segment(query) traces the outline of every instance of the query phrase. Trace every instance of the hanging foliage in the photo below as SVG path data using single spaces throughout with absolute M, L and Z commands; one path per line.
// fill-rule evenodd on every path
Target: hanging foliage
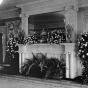
M 7 43 L 6 50 L 6 55 L 7 63 L 11 64 L 10 65 L 10 72 L 13 73 L 18 73 L 18 72 L 19 68 L 18 70 L 19 62 L 19 55 L 17 51 L 18 51 L 18 44 L 17 46 L 18 42 L 18 38 L 17 38 L 12 35 L 11 35 Z
M 78 43 L 78 49 L 79 47 L 78 51 L 78 55 L 84 68 L 83 67 L 82 74 L 82 78 L 81 78 L 83 83 L 87 83 L 88 81 L 88 33 L 84 33 L 80 35 L 82 36 L 80 37 L 82 38 L 78 39 L 77 45 Z

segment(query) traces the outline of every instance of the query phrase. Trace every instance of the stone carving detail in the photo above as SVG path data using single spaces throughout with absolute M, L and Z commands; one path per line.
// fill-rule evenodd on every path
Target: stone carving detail
M 65 8 L 66 14 L 65 13 L 66 19 L 66 26 L 69 25 L 70 27 L 71 32 L 70 37 L 70 41 L 75 42 L 75 38 L 77 29 L 77 9 L 73 9 L 75 8 L 70 6 Z M 67 39 L 69 39 L 68 36 Z M 71 31 L 71 29 L 72 29 L 72 30 Z
M 67 7 L 65 8 L 66 14 L 65 13 L 66 19 L 66 25 L 70 24 L 70 25 L 74 27 L 74 23 L 77 13 L 77 9 L 75 9 L 69 6 L 70 7 Z
M 83 17 L 84 15 L 83 22 L 83 32 L 88 32 L 88 12 L 84 12 Z
M 88 3 L 88 0 L 78 0 L 79 5 L 80 5 Z
M 22 10 L 25 12 L 35 10 L 47 8 L 54 7 L 62 7 L 63 6 L 64 7 L 66 5 L 71 5 L 69 4 L 73 5 L 71 4 L 75 1 L 73 0 L 45 0 L 47 1 L 43 1 L 36 3 L 31 3 L 30 5 L 30 3 L 26 5 L 21 6 L 17 6 L 23 9 Z
M 21 27 L 21 21 L 19 20 L 14 20 L 16 21 L 12 21 L 6 22 L 6 25 L 8 33 L 8 37 L 11 37 L 9 36 L 13 34 L 16 38 L 17 37 L 19 32 L 22 30 Z

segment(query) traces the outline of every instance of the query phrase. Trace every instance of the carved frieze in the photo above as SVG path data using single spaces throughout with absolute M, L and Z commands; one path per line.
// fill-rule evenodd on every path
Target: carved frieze
M 88 32 L 88 11 L 86 12 L 84 12 L 83 17 L 83 32 Z
M 16 21 L 12 21 L 6 22 L 7 31 L 8 33 L 8 37 L 12 34 L 16 37 L 17 37 L 19 32 L 22 30 L 21 27 L 21 21 L 19 20 L 14 20 Z

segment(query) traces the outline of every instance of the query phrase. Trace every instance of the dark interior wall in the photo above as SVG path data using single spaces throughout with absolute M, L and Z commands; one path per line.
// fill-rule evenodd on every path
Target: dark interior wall
M 65 25 L 65 21 L 64 23 L 65 16 L 63 11 L 61 12 L 54 12 L 41 14 L 33 15 L 29 16 L 28 22 L 29 20 L 29 22 L 27 23 L 32 24 L 34 25 L 34 29 L 38 29 L 47 28 L 45 29 L 50 28 L 58 28 L 66 26 Z

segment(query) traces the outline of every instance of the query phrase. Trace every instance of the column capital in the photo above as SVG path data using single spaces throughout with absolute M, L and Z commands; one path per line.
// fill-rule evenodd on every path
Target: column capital
M 66 6 L 65 9 L 66 13 L 68 11 L 75 10 L 73 11 L 78 11 L 78 6 L 76 5 L 72 5 L 70 6 Z
M 20 18 L 25 17 L 29 17 L 29 15 L 25 13 L 21 13 L 20 16 Z

